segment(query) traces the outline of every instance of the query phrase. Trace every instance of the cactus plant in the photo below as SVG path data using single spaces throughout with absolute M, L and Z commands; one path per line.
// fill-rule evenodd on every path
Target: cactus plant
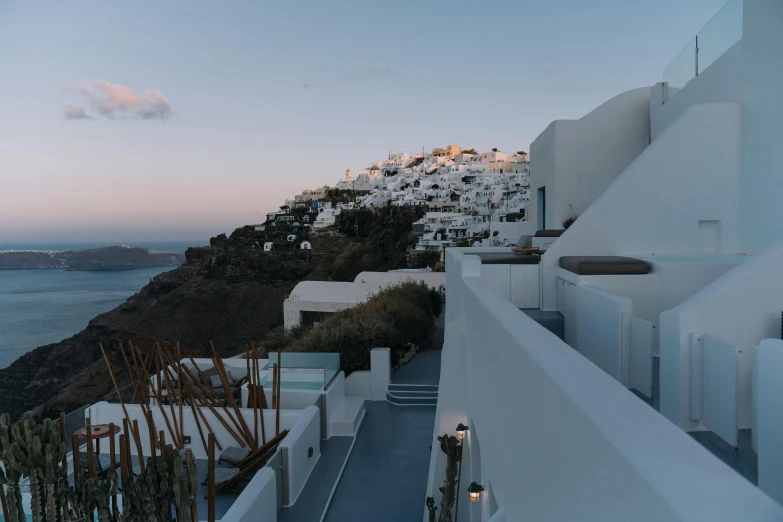
M 438 437 L 441 449 L 446 456 L 446 477 L 443 486 L 438 489 L 442 494 L 440 515 L 438 519 L 439 522 L 452 522 L 452 506 L 455 504 L 457 483 L 459 479 L 458 474 L 458 465 L 461 458 L 461 447 L 458 440 L 455 436 L 445 435 Z M 430 508 L 430 496 L 427 501 L 427 506 L 429 510 L 430 521 L 434 521 L 434 499 Z
M 67 487 L 67 469 L 62 465 L 66 452 L 66 445 L 61 436 L 57 422 L 47 418 L 39 424 L 31 412 L 26 412 L 19 423 L 12 426 L 8 414 L 0 416 L 0 458 L 4 465 L 5 471 L 0 473 L 0 484 L 5 485 L 7 489 L 7 505 L 10 522 L 24 521 L 25 517 L 21 502 L 22 498 L 19 483 L 24 475 L 29 475 L 31 498 L 31 514 L 34 521 L 60 522 L 63 518 Z

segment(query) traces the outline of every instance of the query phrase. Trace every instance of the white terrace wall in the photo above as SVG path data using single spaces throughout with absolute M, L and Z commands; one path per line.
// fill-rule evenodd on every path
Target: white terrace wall
M 650 87 L 644 87 L 625 92 L 614 97 L 578 120 L 555 120 L 531 143 L 531 199 L 529 205 L 529 213 L 538 230 L 544 227 L 538 220 L 538 206 L 537 189 L 546 186 L 546 229 L 562 229 L 562 222 L 568 216 L 570 204 L 576 214 L 581 214 L 650 143 Z
M 93 424 L 103 423 L 107 424 L 113 423 L 121 427 L 124 416 L 121 405 L 104 402 L 100 402 L 90 406 L 85 415 L 90 417 Z M 191 437 L 191 443 L 185 447 L 191 449 L 195 459 L 207 459 L 207 452 L 202 443 L 191 409 L 186 407 L 183 411 L 184 423 L 184 432 Z M 240 446 L 231 435 L 214 415 L 206 408 L 202 409 L 218 441 L 224 449 L 231 446 Z M 145 455 L 151 455 L 146 420 L 139 404 L 125 404 L 131 420 L 138 420 L 141 432 L 142 449 Z M 291 429 L 300 419 L 303 411 L 293 410 L 280 410 L 280 430 Z M 165 431 L 167 440 L 172 442 L 173 438 L 160 411 L 157 407 L 152 407 L 152 413 L 156 429 Z M 268 439 L 275 434 L 276 411 L 272 410 L 264 410 L 264 425 Z M 253 430 L 254 419 L 252 409 L 242 409 L 243 416 L 248 426 Z M 102 452 L 109 450 L 109 443 L 107 438 L 101 445 Z M 207 434 L 203 419 L 199 418 L 205 438 Z M 135 444 L 131 444 L 131 453 L 136 456 L 137 452 Z M 171 422 L 171 415 L 167 408 L 166 412 Z M 235 427 L 227 420 L 228 424 L 236 431 Z M 119 445 L 119 433 L 115 442 Z M 219 457 L 220 450 L 215 450 Z
M 737 103 L 695 105 L 689 108 L 654 141 L 541 257 L 542 293 L 541 309 L 556 310 L 557 286 L 556 270 L 561 256 L 576 255 L 614 255 L 711 254 L 740 253 L 742 249 L 739 234 L 739 179 L 741 156 L 741 106 Z M 705 245 L 700 239 L 707 229 L 718 231 L 712 243 Z
M 703 333 L 739 348 L 739 426 L 744 429 L 752 424 L 751 389 L 752 350 L 762 339 L 780 337 L 780 315 L 783 308 L 783 244 L 779 244 L 764 253 L 755 256 L 728 272 L 676 307 L 660 315 L 660 408 L 662 414 L 685 429 L 699 429 L 701 424 L 691 420 L 688 413 L 689 395 L 689 367 L 690 349 L 689 334 Z
M 444 461 L 434 436 L 454 433 L 457 423 L 471 423 L 468 453 L 479 457 L 466 480 L 482 483 L 487 490 L 470 522 L 486 521 L 502 507 L 508 521 L 615 520 L 654 521 L 760 521 L 783 520 L 783 508 L 719 460 L 610 377 L 481 282 L 479 258 L 467 255 L 463 249 L 447 249 L 447 291 L 446 342 L 443 349 L 440 386 L 427 491 L 440 504 L 437 488 L 442 484 Z M 459 509 L 468 503 L 465 495 Z M 428 520 L 423 507 L 422 520 Z
M 234 502 L 219 522 L 276 522 L 277 516 L 275 472 L 271 468 L 265 467 L 258 471 L 247 485 L 243 489 L 241 494 Z

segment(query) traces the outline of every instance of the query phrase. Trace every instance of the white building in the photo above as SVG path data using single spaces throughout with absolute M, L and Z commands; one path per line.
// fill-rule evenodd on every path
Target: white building
M 572 207 L 579 217 L 540 257 L 514 255 L 510 249 L 446 249 L 448 305 L 438 404 L 433 437 L 455 433 L 459 424 L 465 425 L 461 468 L 459 521 L 654 520 L 658 521 L 783 520 L 783 412 L 783 347 L 779 319 L 783 306 L 783 185 L 778 156 L 783 137 L 783 99 L 778 92 L 783 73 L 783 9 L 775 0 L 732 0 L 675 60 L 655 87 L 623 93 L 576 122 L 553 122 L 535 141 L 531 150 L 532 206 L 540 228 L 558 228 L 565 208 Z M 427 495 L 439 504 L 445 464 L 443 452 L 432 450 Z M 478 503 L 467 503 L 466 484 L 483 485 Z M 584 168 L 573 168 L 578 157 Z

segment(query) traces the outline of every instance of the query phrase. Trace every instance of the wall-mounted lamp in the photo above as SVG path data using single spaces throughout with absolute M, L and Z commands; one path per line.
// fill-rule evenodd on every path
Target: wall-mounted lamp
M 473 481 L 468 488 L 469 496 L 471 503 L 475 503 L 479 501 L 481 494 L 484 490 L 483 486 Z
M 461 423 L 458 425 L 456 429 L 457 437 L 458 440 L 462 441 L 466 432 L 468 431 L 468 427 Z

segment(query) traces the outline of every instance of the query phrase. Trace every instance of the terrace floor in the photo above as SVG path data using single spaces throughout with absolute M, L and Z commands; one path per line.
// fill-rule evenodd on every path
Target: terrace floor
M 558 311 L 543 311 L 539 309 L 522 309 L 520 310 L 545 328 L 556 335 L 562 340 L 564 339 L 564 318 Z
M 341 470 L 347 459 L 353 437 L 332 437 L 327 440 L 321 441 L 320 448 L 321 454 L 319 460 L 313 469 L 296 503 L 290 507 L 284 507 L 278 514 L 277 522 L 320 522 L 325 508 Z
M 355 445 L 325 518 L 326 522 L 342 522 L 350 520 L 371 520 L 375 522 L 392 522 L 420 520 L 423 514 L 426 483 L 428 474 L 435 410 L 434 406 L 396 406 L 384 401 L 368 401 L 366 418 L 357 436 Z M 414 382 L 418 384 L 438 384 L 440 372 L 440 351 L 421 351 L 412 361 L 395 372 L 392 377 L 393 382 Z

